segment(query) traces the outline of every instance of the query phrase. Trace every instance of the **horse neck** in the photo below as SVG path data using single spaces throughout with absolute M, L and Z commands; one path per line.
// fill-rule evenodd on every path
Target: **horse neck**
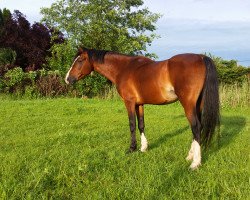
M 104 76 L 108 79 L 113 83 L 116 84 L 117 82 L 117 78 L 122 71 L 131 59 L 131 57 L 122 55 L 118 55 L 106 54 L 104 63 L 100 63 L 96 62 L 93 63 L 94 69 L 95 71 Z

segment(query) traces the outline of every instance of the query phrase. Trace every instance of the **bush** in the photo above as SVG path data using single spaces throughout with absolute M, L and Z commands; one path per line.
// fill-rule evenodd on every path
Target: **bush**
M 58 70 L 52 71 L 48 71 L 44 70 L 24 72 L 19 66 L 15 68 L 10 70 L 5 74 L 3 78 L 0 78 L 0 92 L 3 92 L 13 94 L 19 97 L 23 96 L 28 98 L 47 97 L 54 97 L 63 95 L 82 97 L 82 96 L 93 97 L 103 92 L 105 88 L 110 85 L 106 78 L 96 73 L 92 75 L 85 78 L 85 79 L 78 82 L 75 85 L 71 86 L 66 85 L 64 81 L 64 77 Z
M 111 85 L 108 80 L 104 77 L 98 74 L 99 73 L 92 72 L 92 75 L 88 76 L 82 80 L 77 83 L 76 82 L 75 88 L 81 96 L 82 95 L 89 97 L 92 97 L 97 96 L 104 91 L 104 90 L 107 85 Z
M 247 76 L 250 72 L 250 68 L 245 68 L 241 66 L 236 66 L 238 67 L 227 68 L 229 67 L 217 67 L 218 75 L 218 76 L 220 83 L 227 84 L 237 84 L 242 85 L 244 81 L 248 80 L 247 79 Z
M 223 60 L 222 58 L 209 55 L 213 60 L 216 66 L 218 74 L 219 82 L 222 84 L 235 84 L 242 85 L 245 80 L 246 82 L 249 72 L 250 74 L 250 68 L 248 68 L 238 65 L 236 60 L 229 60 L 231 61 Z
M 60 75 L 58 71 L 49 71 L 48 74 L 41 75 L 36 82 L 36 87 L 38 92 L 40 96 L 47 97 L 53 97 L 61 95 L 64 95 L 68 93 L 68 88 L 64 82 L 64 79 Z
M 10 70 L 6 73 L 4 77 L 5 77 L 5 81 L 4 81 L 7 87 L 12 87 L 20 83 L 21 83 L 25 76 L 25 74 L 21 68 L 20 67 L 16 67 L 16 68 Z

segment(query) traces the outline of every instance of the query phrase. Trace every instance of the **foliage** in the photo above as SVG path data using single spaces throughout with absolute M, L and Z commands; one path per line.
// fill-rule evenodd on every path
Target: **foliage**
M 13 65 L 16 59 L 16 52 L 9 48 L 0 48 L 0 67 L 2 67 L 6 65 Z
M 6 80 L 5 82 L 8 87 L 11 87 L 17 84 L 21 83 L 21 82 L 24 78 L 25 77 L 24 74 L 23 70 L 19 67 L 17 67 L 13 69 L 8 71 L 5 75 Z
M 9 70 L 0 81 L 0 88 L 1 92 L 9 93 L 19 97 L 31 97 L 29 98 L 38 97 L 49 97 L 58 96 L 64 94 L 68 92 L 68 88 L 66 86 L 63 82 L 63 78 L 60 75 L 58 71 L 47 71 L 43 70 L 35 71 L 23 72 L 23 71 L 20 67 L 16 67 L 16 68 Z
M 0 8 L 0 48 L 10 48 L 16 52 L 16 56 L 15 65 L 21 67 L 22 69 L 27 71 L 32 70 L 41 69 L 46 62 L 45 57 L 50 55 L 48 50 L 52 47 L 51 38 L 52 34 L 58 36 L 52 41 L 60 44 L 63 40 L 63 34 L 53 29 L 49 29 L 46 25 L 39 23 L 35 23 L 31 26 L 30 24 L 22 13 L 16 10 L 14 12 L 11 16 L 10 11 L 3 9 L 3 12 Z
M 64 74 L 62 75 L 59 70 L 49 71 L 43 69 L 43 70 L 24 72 L 19 66 L 10 70 L 6 73 L 3 78 L 0 78 L 0 93 L 9 93 L 19 97 L 27 97 L 31 98 L 44 97 L 56 97 L 64 95 L 69 96 L 75 96 L 80 97 L 84 96 L 93 97 L 98 95 L 104 91 L 106 86 L 110 84 L 107 79 L 100 75 L 96 73 L 90 76 L 79 82 L 73 86 L 67 86 L 64 81 Z
M 9 48 L 0 48 L 0 81 L 1 83 L 1 79 L 7 71 L 13 68 L 14 68 L 14 64 L 16 59 L 16 52 L 12 50 Z
M 49 57 L 47 57 L 48 65 L 51 70 L 59 70 L 59 72 L 63 75 L 65 75 L 69 69 L 73 61 L 73 57 L 75 56 L 76 52 L 76 50 L 70 42 L 70 41 L 67 40 L 63 43 L 59 44 L 55 44 L 51 47 L 50 52 L 51 50 L 51 56 Z
M 238 65 L 236 60 L 225 60 L 220 57 L 212 56 L 210 55 L 215 63 L 215 64 L 217 68 L 218 76 L 220 83 L 227 84 L 234 84 L 236 83 L 241 85 L 242 83 L 248 79 L 248 75 L 250 74 L 250 68 L 248 68 Z
M 110 83 L 106 78 L 102 76 L 97 73 L 93 72 L 92 75 L 88 76 L 82 80 L 78 82 L 75 86 L 75 89 L 81 94 L 90 97 L 94 97 L 98 95 L 103 92 L 106 86 L 109 85 L 110 85 Z
M 0 11 L 0 36 L 2 36 L 3 32 L 2 34 L 2 29 L 6 22 L 10 19 L 11 19 L 11 13 L 8 9 L 4 8 L 3 11 L 1 8 Z
M 190 163 L 185 161 L 192 139 L 192 134 L 180 103 L 163 106 L 145 106 L 146 136 L 149 142 L 149 150 L 145 153 L 136 152 L 132 154 L 124 154 L 128 147 L 130 138 L 127 115 L 124 105 L 121 101 L 111 101 L 95 99 L 84 100 L 80 99 L 27 100 L 7 100 L 0 97 L 0 147 L 0 178 L 0 199 L 136 199 L 249 199 L 250 194 L 249 179 L 249 135 L 250 107 L 233 109 L 229 108 L 222 109 L 221 124 L 221 139 L 206 152 L 202 152 L 202 164 L 197 172 L 188 170 Z M 137 133 L 139 146 L 139 133 Z
M 147 52 L 147 45 L 150 45 L 156 36 L 155 34 L 148 34 L 156 29 L 155 23 L 161 15 L 150 12 L 147 8 L 140 8 L 143 4 L 143 0 L 122 1 L 120 0 L 87 0 L 83 1 L 71 0 L 60 0 L 52 4 L 50 8 L 44 8 L 40 11 L 43 15 L 43 22 L 52 27 L 57 27 L 61 32 L 66 33 L 67 37 L 76 46 L 80 44 L 84 45 L 85 47 L 92 48 L 110 50 L 123 53 L 131 54 L 140 53 L 143 51 Z
M 48 74 L 43 75 L 45 76 L 41 76 L 37 79 L 36 83 L 36 87 L 38 92 L 40 96 L 45 97 L 51 97 L 63 95 L 68 92 L 68 88 L 67 87 L 63 82 L 64 81 L 62 77 L 60 75 L 59 71 L 49 71 Z

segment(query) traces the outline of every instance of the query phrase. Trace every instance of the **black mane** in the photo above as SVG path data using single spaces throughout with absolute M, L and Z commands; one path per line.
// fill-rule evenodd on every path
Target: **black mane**
M 81 50 L 79 50 L 76 56 L 75 57 L 75 58 L 82 54 L 82 51 L 87 51 L 88 56 L 90 60 L 90 61 L 94 61 L 100 63 L 104 63 L 104 58 L 107 52 L 110 52 L 106 50 L 99 50 L 93 49 L 81 48 L 83 49 L 82 50 Z
M 90 60 L 95 61 L 99 63 L 104 63 L 104 58 L 107 52 L 110 52 L 105 50 L 104 50 L 88 49 L 87 52 Z
M 132 57 L 136 55 L 128 55 L 112 51 L 104 50 L 89 49 L 82 47 L 81 50 L 79 50 L 76 56 L 75 57 L 75 58 L 82 54 L 83 51 L 87 51 L 88 56 L 90 60 L 90 61 L 94 61 L 100 63 L 104 63 L 104 58 L 107 53 L 110 54 L 115 55 L 119 55 L 123 56 Z

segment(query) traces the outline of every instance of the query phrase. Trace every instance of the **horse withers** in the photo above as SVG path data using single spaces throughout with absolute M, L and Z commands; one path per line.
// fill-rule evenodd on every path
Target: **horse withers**
M 192 160 L 191 169 L 196 169 L 201 163 L 201 145 L 208 145 L 212 137 L 219 122 L 219 105 L 218 82 L 216 69 L 212 59 L 204 55 L 194 54 L 183 54 L 177 55 L 167 60 L 161 61 L 154 61 L 148 58 L 141 56 L 130 56 L 108 51 L 79 48 L 78 52 L 71 67 L 68 72 L 65 78 L 65 82 L 69 84 L 73 83 L 95 71 L 104 76 L 116 85 L 117 90 L 125 104 L 128 114 L 131 137 L 130 152 L 135 151 L 137 147 L 136 136 L 136 116 L 138 123 L 138 127 L 141 137 L 141 151 L 146 152 L 148 145 L 144 130 L 144 104 L 154 104 L 159 105 L 168 104 L 179 100 L 185 111 L 186 116 L 190 124 L 193 135 L 193 140 L 186 160 Z

